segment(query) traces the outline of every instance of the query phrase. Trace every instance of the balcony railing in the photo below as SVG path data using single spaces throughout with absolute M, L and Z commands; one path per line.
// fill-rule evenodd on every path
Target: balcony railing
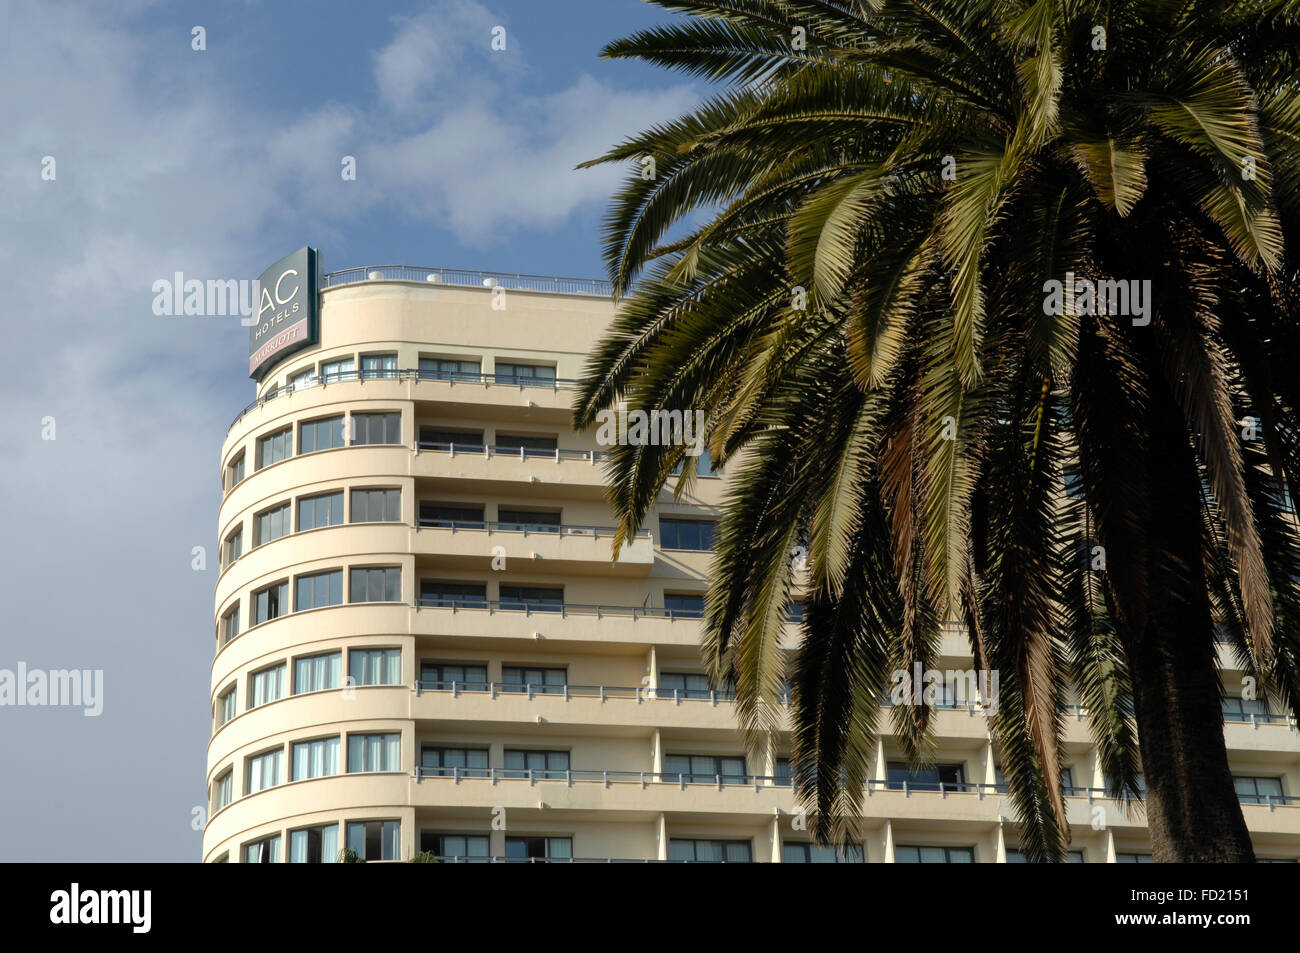
M 416 444 L 421 452 L 441 452 L 455 455 L 479 455 L 487 457 L 503 457 L 516 459 L 521 461 L 534 460 L 552 460 L 558 463 L 565 460 L 571 460 L 585 462 L 592 464 L 610 459 L 609 451 L 561 449 L 546 449 L 519 447 L 504 445 L 465 444 L 421 441 Z
M 497 612 L 517 612 L 529 616 L 536 614 L 554 614 L 563 618 L 569 616 L 593 616 L 597 618 L 628 618 L 635 620 L 647 618 L 700 621 L 703 617 L 702 610 L 655 608 L 651 607 L 519 601 L 515 600 L 490 600 L 461 595 L 451 596 L 422 596 L 417 601 L 417 609 L 448 609 L 455 613 L 463 610 Z
M 230 424 L 228 431 L 247 414 L 268 402 L 298 391 L 350 382 L 380 380 L 442 382 L 450 384 L 471 384 L 521 389 L 572 390 L 579 384 L 576 380 L 564 378 L 533 378 L 510 374 L 447 372 L 405 368 L 381 370 L 332 372 L 269 390 L 243 408 Z
M 541 695 L 561 697 L 567 701 L 574 698 L 597 698 L 603 703 L 609 700 L 633 700 L 637 702 L 669 701 L 679 705 L 687 701 L 705 701 L 715 705 L 721 702 L 735 702 L 735 691 L 717 690 L 652 688 L 643 686 L 572 685 L 501 683 L 493 682 L 421 679 L 415 686 L 417 696 L 426 692 L 446 692 L 457 698 L 462 694 L 487 694 L 494 699 L 501 695 L 526 695 L 530 700 Z M 782 705 L 789 706 L 790 698 L 788 693 L 781 693 Z
M 592 539 L 611 538 L 617 534 L 617 528 L 612 526 L 593 526 L 573 524 L 537 524 L 513 522 L 448 520 L 431 518 L 420 518 L 417 522 L 417 529 L 447 529 L 453 532 L 485 532 L 490 535 L 496 533 L 554 536 L 578 536 Z M 649 529 L 639 529 L 634 536 L 638 539 L 652 538 Z
M 611 283 L 605 280 L 460 269 L 398 265 L 380 265 L 341 270 L 324 275 L 321 282 L 322 289 L 326 289 L 370 281 L 403 281 L 434 285 L 447 285 L 461 287 L 500 287 L 509 290 L 603 297 L 612 297 L 613 291 Z
M 439 863 L 491 863 L 566 864 L 657 863 L 688 863 L 691 861 L 679 860 L 667 860 L 632 858 L 557 858 L 492 856 L 478 857 L 451 855 L 430 855 L 429 861 Z

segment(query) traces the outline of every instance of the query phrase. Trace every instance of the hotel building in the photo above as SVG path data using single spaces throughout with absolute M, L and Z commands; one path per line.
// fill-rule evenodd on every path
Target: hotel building
M 233 423 L 221 449 L 220 570 L 215 596 L 204 862 L 405 861 L 419 855 L 448 861 L 1016 862 L 1017 831 L 984 716 L 954 700 L 936 714 L 938 765 L 909 772 L 897 744 L 884 733 L 872 760 L 861 841 L 840 852 L 813 847 L 789 785 L 787 734 L 758 758 L 746 751 L 727 689 L 705 679 L 698 648 L 712 528 L 724 496 L 725 476 L 709 475 L 678 501 L 664 492 L 642 531 L 612 560 L 613 521 L 604 494 L 604 455 L 592 432 L 575 434 L 569 424 L 575 381 L 615 310 L 604 282 L 385 266 L 324 275 L 297 300 L 312 313 L 312 326 L 255 337 L 257 398 Z M 1300 738 L 1294 720 L 1240 696 L 1240 674 L 1224 646 L 1225 732 L 1245 816 L 1261 859 L 1300 859 Z M 1142 815 L 1109 798 L 1084 710 L 1069 710 L 1063 737 L 1073 862 L 1144 862 L 1152 851 Z M 969 669 L 969 651 L 956 632 L 945 639 L 941 668 Z M 292 297 L 266 276 L 278 307 Z

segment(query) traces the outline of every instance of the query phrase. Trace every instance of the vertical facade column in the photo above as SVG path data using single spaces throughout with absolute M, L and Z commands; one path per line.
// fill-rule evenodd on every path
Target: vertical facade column
M 892 828 L 892 820 L 886 819 L 884 824 L 883 833 L 883 848 L 884 852 L 883 863 L 896 863 L 894 836 Z
M 664 814 L 659 813 L 656 823 L 657 859 L 665 862 L 668 858 L 668 834 L 666 828 L 666 818 Z
M 774 863 L 778 863 L 783 861 L 781 846 L 780 821 L 780 811 L 775 809 L 769 829 L 770 836 L 771 848 L 770 860 Z
M 995 862 L 1004 865 L 1007 861 L 1007 857 L 1004 826 L 999 820 L 996 831 Z
M 1106 858 L 1105 862 L 1112 864 L 1117 863 L 1117 854 L 1115 844 L 1113 831 L 1108 827 L 1104 833 L 1104 838 Z

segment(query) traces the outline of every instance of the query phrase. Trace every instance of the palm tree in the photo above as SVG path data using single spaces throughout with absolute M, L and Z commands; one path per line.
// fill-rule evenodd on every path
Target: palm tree
M 1294 712 L 1300 692 L 1300 539 L 1289 507 L 1300 477 L 1300 306 L 1295 249 L 1300 161 L 1300 3 L 1277 0 L 651 0 L 686 17 L 608 45 L 604 56 L 648 61 L 724 84 L 694 112 L 630 138 L 596 161 L 632 165 L 607 218 L 605 257 L 622 309 L 586 368 L 573 424 L 588 428 L 611 408 L 704 410 L 715 465 L 732 461 L 707 604 L 703 652 L 716 678 L 735 677 L 741 721 L 755 746 L 783 721 L 778 692 L 790 678 L 795 785 L 824 843 L 853 831 L 890 672 L 932 667 L 945 624 L 960 623 L 978 668 L 1000 673 L 999 705 L 991 723 L 1030 860 L 1061 860 L 1069 838 L 1060 773 L 1064 693 L 1078 690 L 1114 797 L 1136 797 L 1139 763 L 1157 861 L 1242 861 L 1254 857 L 1226 758 L 1214 636 L 1225 632 L 1244 671 Z M 699 465 L 680 445 L 614 447 L 609 493 L 626 539 L 664 488 L 688 491 Z M 931 707 L 895 706 L 890 726 L 916 764 L 932 757 Z M 797 586 L 807 585 L 800 642 L 787 664 L 780 636 Z M 806 579 L 789 557 L 803 543 L 809 552 Z

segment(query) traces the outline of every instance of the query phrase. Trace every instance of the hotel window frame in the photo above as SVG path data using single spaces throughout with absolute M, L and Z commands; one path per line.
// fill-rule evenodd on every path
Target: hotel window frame
M 225 537 L 222 544 L 222 568 L 228 567 L 238 560 L 243 554 L 242 540 L 243 536 L 243 521 L 236 523 L 236 528 Z
M 420 746 L 420 774 L 439 777 L 451 777 L 455 776 L 485 778 L 491 776 L 490 757 L 490 748 L 469 747 L 459 744 L 425 743 Z M 452 759 L 462 761 L 464 764 L 446 764 L 448 752 L 458 756 Z M 437 753 L 437 764 L 426 764 L 426 756 L 431 753 Z M 470 760 L 481 760 L 482 764 L 470 764 Z
M 1282 776 L 1268 775 L 1240 775 L 1232 774 L 1234 788 L 1240 804 L 1259 805 L 1280 804 L 1285 803 L 1285 795 L 1284 780 Z M 1260 782 L 1266 782 L 1277 787 L 1277 792 L 1260 793 Z M 1238 785 L 1244 782 L 1249 782 L 1254 789 L 1254 793 L 1246 793 L 1239 790 Z
M 352 679 L 351 685 L 358 687 L 381 686 L 396 686 L 402 684 L 401 658 L 402 652 L 400 647 L 366 647 L 348 647 L 348 677 Z M 363 660 L 363 674 L 357 674 L 357 660 Z M 380 674 L 380 680 L 372 680 L 371 676 L 377 670 Z M 380 656 L 378 663 L 371 663 L 370 656 Z
M 947 845 L 905 844 L 895 846 L 895 862 L 908 863 L 943 863 L 947 864 L 958 863 L 976 863 L 975 845 Z M 922 859 L 922 852 L 940 850 L 944 852 L 944 861 L 926 860 Z M 913 850 L 917 852 L 917 861 L 898 861 L 898 854 L 899 850 Z M 969 855 L 969 861 L 954 861 L 951 856 L 956 852 L 964 852 Z
M 295 523 L 297 532 L 305 532 L 344 524 L 344 491 L 340 489 L 299 497 L 296 501 Z M 325 502 L 325 522 L 317 522 L 322 502 Z M 307 510 L 308 504 L 311 515 L 311 525 L 304 525 L 304 514 Z M 337 512 L 337 520 L 333 519 Z
M 567 750 L 551 749 L 506 748 L 503 752 L 503 777 L 514 779 L 532 778 L 549 779 L 565 779 L 571 770 L 571 752 Z M 522 766 L 511 766 L 510 761 L 519 757 L 523 762 Z M 528 763 L 539 758 L 543 763 L 541 767 L 533 766 Z M 563 767 L 558 763 L 563 760 Z
M 348 604 L 371 603 L 400 603 L 402 599 L 402 568 L 398 566 L 363 566 L 349 568 Z M 371 591 L 375 585 L 373 581 L 377 572 L 382 574 L 380 585 L 382 598 L 371 598 Z M 361 580 L 362 598 L 358 597 L 358 580 Z M 395 594 L 389 597 L 395 590 Z
M 281 863 L 281 835 L 277 833 L 243 845 L 240 856 L 242 863 Z M 260 857 L 256 860 L 248 860 L 249 852 L 255 849 L 258 850 Z
M 307 573 L 295 577 L 293 611 L 298 612 L 343 605 L 343 572 L 341 568 Z M 304 583 L 307 584 L 308 604 L 304 604 Z M 324 601 L 320 601 L 322 583 L 324 587 Z
M 418 598 L 420 606 L 428 608 L 483 609 L 488 608 L 487 588 L 486 584 L 463 580 L 421 579 Z M 456 589 L 471 590 L 463 592 L 448 591 Z M 426 595 L 426 589 L 437 591 Z
M 288 673 L 286 662 L 282 660 L 249 673 L 247 689 L 247 702 L 245 710 L 250 711 L 254 709 L 287 697 L 285 692 Z M 256 701 L 259 679 L 276 670 L 280 672 L 276 680 L 277 693 L 273 697 L 269 694 L 261 701 Z
M 664 610 L 667 617 L 671 619 L 703 619 L 706 611 L 705 593 L 697 592 L 664 592 Z M 679 600 L 683 605 L 672 606 L 669 605 L 670 600 Z
M 303 455 L 341 448 L 347 446 L 346 435 L 346 414 L 332 414 L 330 415 L 298 421 L 298 440 L 297 455 Z M 322 428 L 326 434 L 329 442 L 321 446 L 319 439 Z
M 220 728 L 233 719 L 237 713 L 237 693 L 238 685 L 237 681 L 231 683 L 226 689 L 218 695 L 215 713 L 216 727 Z
M 564 604 L 564 586 L 542 586 L 513 584 L 509 585 L 502 584 L 498 591 L 499 598 L 498 605 L 504 611 L 549 612 L 563 612 Z
M 341 758 L 342 744 L 340 735 L 332 735 L 292 742 L 290 746 L 289 773 L 289 781 L 292 782 L 338 776 L 341 772 Z M 298 750 L 306 748 L 306 772 L 300 775 L 298 771 Z M 322 753 L 319 760 L 322 768 L 320 773 L 316 773 L 315 766 L 317 761 L 314 748 L 319 745 Z M 331 751 L 330 742 L 334 743 Z M 332 753 L 332 770 L 330 762 Z
M 490 835 L 477 832 L 431 831 L 420 831 L 420 848 L 422 853 L 427 851 L 436 857 L 444 857 L 453 858 L 453 862 L 491 862 Z M 465 853 L 456 853 L 446 852 L 446 839 L 460 839 L 464 841 Z M 439 841 L 438 850 L 425 845 L 435 839 Z M 481 846 L 482 853 L 470 853 L 472 840 L 475 851 Z
M 515 665 L 503 665 L 500 689 L 502 693 L 526 693 L 531 689 L 531 694 L 565 694 L 568 683 L 567 678 L 568 671 L 566 667 Z M 539 677 L 538 681 L 529 682 L 529 675 L 535 672 Z M 518 680 L 512 680 L 507 674 L 518 673 Z
M 283 617 L 292 611 L 292 605 L 290 601 L 289 580 L 283 579 L 254 591 L 251 598 L 252 606 L 251 627 Z M 263 616 L 263 599 L 265 595 L 265 614 Z M 277 590 L 273 597 L 272 590 Z M 273 607 L 275 612 L 271 614 Z
M 305 369 L 295 373 L 291 373 L 287 378 L 286 385 L 291 392 L 318 385 L 320 381 L 315 364 Z
M 752 839 L 730 839 L 699 837 L 670 837 L 668 845 L 668 859 L 672 861 L 702 863 L 753 863 L 753 848 Z M 721 847 L 723 856 L 721 860 L 699 860 L 697 846 L 701 844 Z M 674 845 L 691 844 L 692 859 L 676 858 L 672 856 Z M 726 856 L 732 848 L 743 848 L 746 859 L 731 859 Z
M 379 731 L 362 731 L 347 734 L 346 750 L 347 764 L 346 774 L 398 773 L 402 771 L 401 732 Z M 369 765 L 377 751 L 380 765 L 393 764 L 388 767 L 373 767 Z M 353 750 L 359 751 L 358 761 L 361 766 L 354 768 Z M 372 744 L 376 744 L 378 738 L 378 749 L 372 750 Z
M 323 384 L 342 382 L 356 379 L 356 363 L 355 356 L 348 356 L 322 362 L 320 368 L 320 379 Z
M 688 552 L 709 552 L 713 550 L 717 526 L 717 520 L 672 516 L 659 516 L 659 546 L 661 550 Z M 694 540 L 682 537 L 683 528 L 689 526 L 695 534 Z
M 352 487 L 350 491 L 348 519 L 350 523 L 401 523 L 401 487 Z M 380 509 L 382 518 L 374 519 L 370 517 L 370 513 L 377 505 Z M 363 515 L 358 516 L 359 501 Z M 383 494 L 376 504 L 375 495 Z
M 511 386 L 548 386 L 555 388 L 558 378 L 556 365 L 538 364 L 511 359 L 506 361 L 498 360 L 494 361 L 493 381 L 497 384 Z M 549 373 L 537 374 L 538 370 Z M 524 370 L 528 373 L 519 373 Z
M 234 766 L 232 765 L 214 779 L 213 804 L 212 813 L 214 814 L 234 801 Z
M 368 411 L 352 413 L 351 436 L 350 445 L 355 446 L 399 446 L 401 442 L 401 419 L 402 415 L 400 411 Z M 380 429 L 378 435 L 371 432 L 376 426 Z
M 293 829 L 289 831 L 289 863 L 337 863 L 340 851 L 339 847 L 340 823 L 334 823 Z M 335 832 L 333 852 L 327 854 L 325 850 L 325 833 L 331 829 Z M 299 840 L 299 834 L 304 842 L 304 859 L 295 860 L 295 842 Z M 313 850 L 311 839 L 312 834 L 318 835 L 319 841 L 314 852 L 319 856 L 319 860 L 312 860 Z
M 1023 851 L 1018 848 L 1006 848 L 1006 863 L 1028 863 L 1027 857 Z M 1085 863 L 1084 850 L 1068 850 L 1066 863 Z M 1021 859 L 1013 860 L 1011 858 L 1013 854 L 1018 856 Z
M 471 360 L 456 358 L 418 357 L 417 375 L 420 380 L 438 380 L 456 382 L 471 382 L 476 383 L 482 381 L 482 359 Z M 462 366 L 454 369 L 439 367 L 429 367 L 430 364 L 441 364 L 472 365 L 473 370 L 465 370 Z
M 550 860 L 573 861 L 573 835 L 532 835 L 518 834 L 505 837 L 505 855 L 507 862 L 531 862 L 535 860 Z M 562 843 L 565 851 L 558 855 L 553 853 L 553 848 Z M 540 847 L 542 853 L 536 854 L 531 852 L 536 847 Z M 512 853 L 512 849 L 518 851 L 522 845 L 524 853 Z
M 221 617 L 220 626 L 220 635 L 222 647 L 240 635 L 240 602 L 236 601 Z
M 905 761 L 886 761 L 886 790 L 897 791 L 904 791 L 904 783 L 908 792 L 940 792 L 941 784 L 944 791 L 958 791 L 964 789 L 966 782 L 965 762 L 941 762 L 928 766 L 913 768 Z M 925 780 L 912 780 L 915 774 L 932 771 L 936 774 L 936 780 L 932 782 Z M 945 769 L 955 769 L 957 780 L 946 780 L 943 776 Z M 897 773 L 906 773 L 906 779 L 896 779 L 890 775 Z
M 333 650 L 313 654 L 298 656 L 293 659 L 293 682 L 291 694 L 298 695 L 321 691 L 332 691 L 343 687 L 342 664 L 342 650 Z M 317 675 L 324 672 L 323 681 L 330 683 L 316 688 Z M 301 687 L 304 680 L 310 687 Z
M 279 786 L 285 783 L 284 778 L 284 745 L 279 745 L 246 757 L 245 767 L 245 794 L 250 795 Z M 257 766 L 257 774 L 260 782 L 266 772 L 265 761 L 270 760 L 275 780 L 268 784 L 264 783 L 257 787 L 253 787 L 254 769 Z
M 290 424 L 265 435 L 257 438 L 254 473 L 282 461 L 291 458 L 294 454 L 294 426 Z M 270 448 L 273 459 L 267 460 L 267 448 Z M 277 449 L 282 451 L 279 456 L 275 456 Z
M 420 685 L 423 690 L 450 690 L 453 682 L 457 691 L 487 691 L 489 683 L 486 664 L 454 662 L 421 661 L 419 675 Z M 445 677 L 445 669 L 481 670 L 483 674 L 482 680 L 472 680 L 467 676 L 463 679 L 449 679 Z M 437 678 L 431 678 L 426 675 L 427 670 L 439 669 Z
M 358 859 L 370 862 L 379 861 L 393 861 L 400 860 L 401 844 L 401 823 L 399 819 L 376 819 L 372 820 L 345 820 L 345 848 L 352 850 L 357 854 Z M 367 849 L 371 842 L 371 825 L 378 825 L 379 829 L 376 834 L 379 844 L 379 857 L 370 857 Z M 359 851 L 354 845 L 353 830 L 358 828 L 362 829 Z M 392 856 L 383 856 L 391 850 Z
M 231 490 L 246 478 L 246 452 L 241 448 L 231 459 L 226 468 L 226 484 L 225 488 L 227 492 Z
M 293 510 L 291 501 L 282 501 L 255 514 L 253 518 L 254 549 L 268 543 L 292 534 Z M 282 530 L 274 535 L 266 535 L 274 532 L 278 522 Z
M 833 847 L 817 845 L 809 841 L 789 841 L 783 840 L 781 844 L 782 863 L 800 863 L 815 864 L 866 863 L 865 850 L 862 844 L 846 844 Z M 804 856 L 802 860 L 791 860 L 786 854 L 793 849 Z M 814 854 L 824 858 L 829 850 L 835 859 L 814 859 Z M 855 859 L 844 859 L 852 855 Z
M 732 755 L 691 752 L 671 752 L 664 754 L 662 780 L 675 784 L 746 784 L 749 780 L 747 759 L 742 755 Z M 670 759 L 687 759 L 687 770 L 674 770 L 668 766 Z M 723 770 L 728 767 L 733 768 L 740 767 L 740 772 Z M 697 765 L 697 760 L 711 763 Z
M 397 363 L 398 356 L 396 352 L 375 352 L 361 355 L 361 380 L 397 379 L 398 374 Z M 376 368 L 366 366 L 378 360 L 380 365 Z

